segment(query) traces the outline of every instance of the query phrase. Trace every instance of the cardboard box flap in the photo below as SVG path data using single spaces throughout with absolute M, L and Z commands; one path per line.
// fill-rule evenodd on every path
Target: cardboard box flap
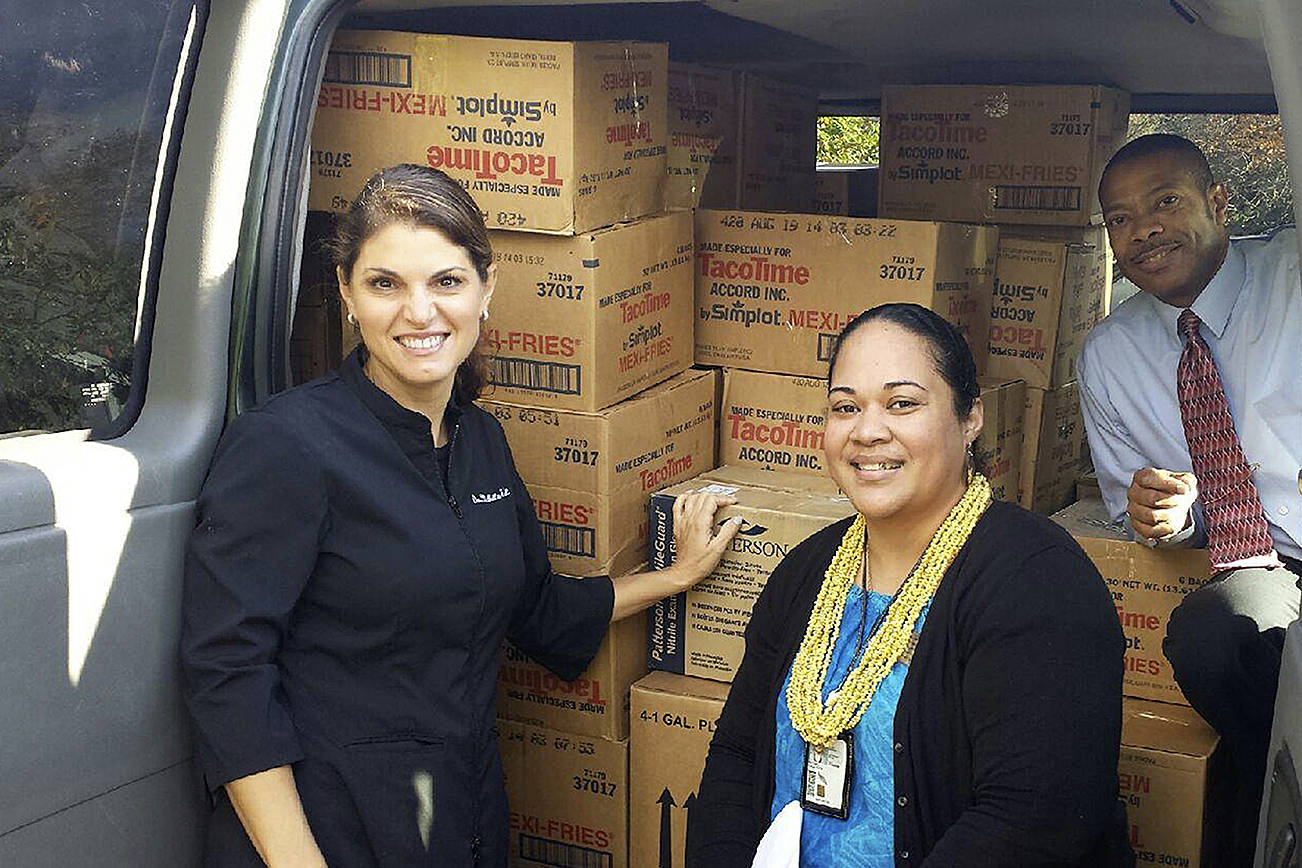
M 806 475 L 785 473 L 744 466 L 724 466 L 659 492 L 660 495 L 676 495 L 705 489 L 733 497 L 750 509 L 777 512 L 785 514 L 794 513 L 815 516 L 826 515 L 830 521 L 838 520 L 846 515 L 847 499 L 836 490 L 835 483 Z M 728 508 L 719 514 L 726 518 Z
M 1051 515 L 1051 519 L 1070 532 L 1074 536 L 1106 539 L 1129 542 L 1132 538 L 1128 528 L 1121 524 L 1112 521 L 1108 515 L 1106 507 L 1102 499 L 1092 498 L 1078 501 Z
M 730 684 L 706 679 L 698 678 L 662 671 L 652 671 L 633 685 L 632 689 L 650 693 L 667 694 L 675 696 L 697 698 L 709 701 L 726 701 L 730 688 Z
M 1141 747 L 1200 758 L 1210 757 L 1219 741 L 1219 736 L 1192 708 L 1169 703 L 1127 699 L 1123 703 L 1121 744 L 1131 747 Z

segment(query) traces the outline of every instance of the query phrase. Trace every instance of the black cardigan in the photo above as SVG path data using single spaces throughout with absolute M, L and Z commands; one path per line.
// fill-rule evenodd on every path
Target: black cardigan
M 1067 533 L 1049 521 L 1006 503 L 992 503 L 936 592 L 906 676 L 894 719 L 896 866 L 1111 866 L 1133 864 L 1126 836 L 1124 808 L 1116 797 L 1124 639 L 1106 587 L 1096 569 Z M 749 866 L 768 821 L 774 790 L 775 712 L 781 685 L 803 635 L 823 576 L 850 519 L 817 532 L 794 549 L 775 570 L 756 604 L 746 635 L 746 651 L 712 741 L 696 807 L 688 820 L 688 866 Z

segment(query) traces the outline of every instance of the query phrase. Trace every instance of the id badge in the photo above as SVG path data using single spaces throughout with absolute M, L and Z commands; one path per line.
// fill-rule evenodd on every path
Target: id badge
M 821 751 L 806 743 L 801 802 L 803 809 L 844 820 L 848 818 L 848 804 L 852 777 L 853 755 L 853 736 L 848 730 Z

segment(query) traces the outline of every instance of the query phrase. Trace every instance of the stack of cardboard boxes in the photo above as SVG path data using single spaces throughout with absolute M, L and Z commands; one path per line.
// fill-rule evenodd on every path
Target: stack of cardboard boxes
M 1170 614 L 1183 598 L 1209 580 L 1209 563 L 1205 550 L 1152 548 L 1133 541 L 1125 528 L 1112 523 L 1101 500 L 1087 498 L 1053 515 L 1054 520 L 1070 531 L 1108 583 L 1126 640 L 1120 784 L 1131 827 L 1131 842 L 1141 863 L 1200 866 L 1215 864 L 1216 824 L 1208 821 L 1212 806 L 1207 799 L 1209 783 L 1220 772 L 1216 733 L 1187 705 L 1161 649 Z
M 792 545 L 854 510 L 826 476 L 822 446 L 828 360 L 837 334 L 854 315 L 882 301 L 916 301 L 941 313 L 965 332 L 982 371 L 986 424 L 981 440 L 997 495 L 1047 513 L 1071 501 L 1085 462 L 1073 367 L 1083 336 L 1106 311 L 1110 260 L 1095 217 L 1097 175 L 1124 131 L 1126 95 L 1102 88 L 904 88 L 887 90 L 883 109 L 880 220 L 813 213 L 815 94 L 746 73 L 670 64 L 663 44 L 541 42 L 374 31 L 341 31 L 327 62 L 313 141 L 310 208 L 342 211 L 374 169 L 404 161 L 435 166 L 463 182 L 491 226 L 498 276 L 488 324 L 492 387 L 482 404 L 502 425 L 536 509 L 555 570 L 576 576 L 616 575 L 672 562 L 672 502 L 683 492 L 705 488 L 737 499 L 718 518 L 741 515 L 743 526 L 716 573 L 699 586 L 611 629 L 588 672 L 564 683 L 508 645 L 499 681 L 499 731 L 511 807 L 511 864 L 678 865 L 711 734 L 744 650 L 743 632 L 766 578 Z M 1176 796 L 1153 798 L 1163 787 L 1202 786 L 1215 738 L 1181 701 L 1159 652 L 1164 619 L 1178 598 L 1207 577 L 1193 563 L 1114 539 L 1095 521 L 1065 519 L 1111 583 L 1128 641 L 1127 725 L 1121 775 L 1139 849 L 1196 863 L 1203 840 L 1171 824 Z M 319 332 L 319 303 L 300 313 Z M 321 366 L 304 352 L 301 367 Z

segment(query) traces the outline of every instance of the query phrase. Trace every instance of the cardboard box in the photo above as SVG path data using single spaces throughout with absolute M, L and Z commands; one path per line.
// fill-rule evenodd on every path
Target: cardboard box
M 629 815 L 629 743 L 582 736 L 498 719 L 497 726 L 509 807 L 509 865 L 522 867 L 544 865 L 590 865 L 617 868 L 627 867 Z
M 681 211 L 573 237 L 491 232 L 499 276 L 485 332 L 494 357 L 490 360 L 494 399 L 563 409 L 595 411 L 625 399 L 691 366 L 693 353 L 692 215 Z
M 671 62 L 668 68 L 668 116 L 669 134 L 666 206 L 671 209 L 732 208 L 737 206 L 739 175 L 737 144 L 739 132 L 738 73 L 728 70 Z
M 646 618 L 639 614 L 611 624 L 591 664 L 580 677 L 570 682 L 563 681 L 509 643 L 504 643 L 498 681 L 498 715 L 506 719 L 574 734 L 619 740 L 628 738 L 628 691 L 631 684 L 646 674 Z
M 654 671 L 631 687 L 630 767 L 630 868 L 656 868 L 685 865 L 686 818 L 694 805 L 715 725 L 726 701 L 729 686 L 717 682 Z
M 1128 529 L 1109 522 L 1102 500 L 1078 502 L 1052 516 L 1053 520 L 1071 532 L 1106 581 L 1117 609 L 1126 642 L 1126 672 L 1123 691 L 1128 696 L 1184 704 L 1185 700 L 1173 678 L 1170 665 L 1162 653 L 1162 645 L 1171 611 L 1190 593 L 1205 584 L 1211 578 L 1206 550 L 1150 547 L 1130 540 Z
M 440 168 L 463 183 L 482 210 L 489 227 L 563 234 L 580 232 L 662 211 L 668 135 L 666 108 L 667 45 L 625 42 L 549 42 L 452 36 L 376 30 L 339 30 L 335 35 L 318 98 L 311 157 L 309 209 L 344 211 L 373 171 L 403 162 Z
M 1074 231 L 1078 238 L 1068 241 L 1019 233 L 1016 228 L 1001 230 L 991 313 L 988 374 L 1024 378 L 1029 386 L 1047 390 L 1076 380 L 1075 363 L 1086 335 L 1104 315 L 1111 256 L 1103 227 L 1089 227 Z
M 1127 699 L 1123 701 L 1122 734 L 1119 766 L 1120 796 L 1126 806 L 1131 842 L 1139 865 L 1215 866 L 1216 823 L 1209 821 L 1208 783 L 1219 778 L 1221 762 L 1217 748 L 1219 735 L 1190 708 L 1161 703 Z
M 844 326 L 862 311 L 885 301 L 911 301 L 929 307 L 956 324 L 967 338 L 979 367 L 986 359 L 998 232 L 997 228 L 940 223 L 890 221 L 809 215 L 701 210 L 696 214 L 696 362 L 811 377 L 825 377 L 832 347 Z
M 723 403 L 720 410 L 719 447 L 720 464 L 802 473 L 825 477 L 824 436 L 827 407 L 827 382 L 825 378 L 802 377 L 729 369 L 724 372 Z
M 621 574 L 647 559 L 647 510 L 652 492 L 713 468 L 716 409 L 714 371 L 691 370 L 608 409 L 592 413 L 559 411 L 488 400 L 479 403 L 503 425 L 516 466 L 530 493 L 548 545 L 551 562 L 558 571 L 580 576 Z
M 901 219 L 937 220 L 1085 226 L 1101 213 L 1096 192 L 1103 168 L 1127 136 L 1129 94 L 1103 86 L 936 86 L 884 86 L 880 144 L 881 169 L 879 215 Z
M 987 476 L 994 496 L 998 500 L 1016 501 L 1018 496 L 1022 453 L 1025 434 L 1025 403 L 1026 383 L 1019 379 L 1004 379 L 996 377 L 981 377 L 980 381 L 984 418 L 983 428 L 976 442 L 977 448 L 988 460 Z
M 1085 427 L 1081 413 L 1076 383 L 1070 383 L 1055 389 L 1027 388 L 1024 426 L 1025 436 L 1021 461 L 1018 503 L 1025 508 L 1046 515 L 1061 509 L 1074 501 L 1076 481 L 1089 469 Z
M 744 634 L 755 600 L 775 567 L 795 545 L 822 528 L 854 513 L 854 506 L 829 483 L 820 485 L 808 475 L 784 474 L 747 467 L 724 467 L 656 493 L 651 502 L 651 565 L 654 570 L 669 565 L 673 559 L 673 502 L 677 496 L 699 489 L 733 496 L 738 503 L 722 509 L 716 517 L 720 522 L 738 514 L 746 520 L 712 575 L 690 590 L 658 602 L 649 612 L 648 649 L 650 668 L 729 682 L 738 668 L 745 650 Z
M 1076 501 L 1089 500 L 1101 500 L 1102 494 L 1100 485 L 1097 474 L 1093 469 L 1086 473 L 1078 480 L 1076 488 Z
M 862 217 L 877 217 L 877 203 L 878 165 L 847 165 L 819 164 L 816 171 L 814 212 L 824 214 Z
M 743 72 L 740 85 L 740 128 L 739 139 L 740 183 L 737 207 L 748 210 L 805 212 L 812 209 L 817 140 L 818 95 L 816 91 L 749 72 Z

